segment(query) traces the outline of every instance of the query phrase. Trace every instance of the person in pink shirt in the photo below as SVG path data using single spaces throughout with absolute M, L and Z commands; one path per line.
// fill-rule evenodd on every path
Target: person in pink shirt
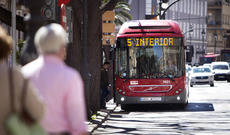
M 79 73 L 71 67 L 67 66 L 64 62 L 66 55 L 66 33 L 61 25 L 53 23 L 48 25 L 41 27 L 37 32 L 35 36 L 35 44 L 38 51 L 40 55 L 37 59 L 26 65 L 22 68 L 24 75 L 32 81 L 32 82 L 37 88 L 46 106 L 45 116 L 41 123 L 46 130 L 50 135 L 83 135 L 87 134 L 86 117 L 85 102 L 84 95 L 83 82 Z

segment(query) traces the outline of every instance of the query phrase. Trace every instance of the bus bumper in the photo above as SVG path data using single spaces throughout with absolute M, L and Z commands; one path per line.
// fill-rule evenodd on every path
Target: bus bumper
M 165 96 L 149 97 L 136 97 L 126 96 L 120 95 L 120 94 L 116 92 L 116 102 L 119 104 L 168 104 L 172 103 L 175 104 L 173 103 L 180 104 L 186 104 L 188 101 L 188 90 L 187 92 L 186 90 L 181 93 L 177 95 L 173 96 Z

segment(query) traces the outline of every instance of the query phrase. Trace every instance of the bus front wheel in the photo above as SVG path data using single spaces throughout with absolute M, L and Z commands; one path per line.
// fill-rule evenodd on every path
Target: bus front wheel
M 177 107 L 181 109 L 185 109 L 186 108 L 188 104 L 188 99 L 185 103 L 181 103 L 177 104 Z
M 230 76 L 227 80 L 227 82 L 230 82 Z
M 121 109 L 125 111 L 129 110 L 128 109 L 128 106 L 125 104 L 121 104 Z

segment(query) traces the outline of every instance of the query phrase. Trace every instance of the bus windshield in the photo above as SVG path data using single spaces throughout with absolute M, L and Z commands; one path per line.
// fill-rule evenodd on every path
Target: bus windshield
M 131 38 L 130 37 L 126 38 L 117 38 L 116 55 L 116 73 L 119 77 L 124 78 L 161 78 L 170 78 L 179 77 L 183 75 L 185 71 L 184 62 L 184 54 L 183 39 L 175 37 L 174 38 L 168 37 L 141 37 L 139 38 L 135 37 Z

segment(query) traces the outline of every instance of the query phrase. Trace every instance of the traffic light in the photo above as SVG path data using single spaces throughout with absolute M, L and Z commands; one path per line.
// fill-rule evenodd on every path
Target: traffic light
M 42 8 L 42 16 L 47 20 L 56 20 L 57 16 L 56 18 L 57 13 L 56 15 L 57 11 L 57 0 L 45 0 L 45 3 L 43 7 Z
M 186 62 L 192 62 L 192 58 L 189 52 L 186 52 Z
M 194 54 L 194 48 L 191 44 L 191 46 L 187 46 L 186 53 L 186 62 L 191 62 L 192 60 L 192 58 Z

